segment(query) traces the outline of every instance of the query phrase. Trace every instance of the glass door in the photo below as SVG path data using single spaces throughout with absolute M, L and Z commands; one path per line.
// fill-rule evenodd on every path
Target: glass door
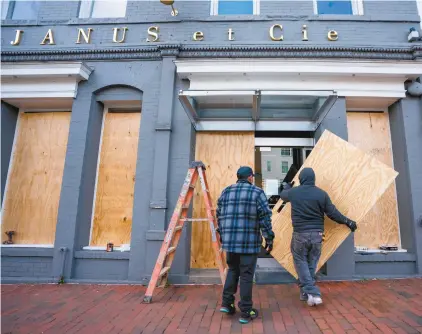
M 281 184 L 284 182 L 291 182 L 312 150 L 312 147 L 293 147 L 273 146 L 269 147 L 262 146 L 258 147 L 255 147 L 255 166 L 256 172 L 255 181 L 255 185 L 263 189 L 267 197 L 269 204 L 271 210 L 280 199 L 279 195 L 282 189 Z M 262 247 L 259 257 L 271 257 L 271 255 L 266 255 L 265 251 Z

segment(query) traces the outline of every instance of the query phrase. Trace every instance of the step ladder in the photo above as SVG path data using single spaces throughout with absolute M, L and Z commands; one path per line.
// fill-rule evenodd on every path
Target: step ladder
M 143 300 L 144 303 L 151 303 L 153 294 L 156 286 L 165 286 L 167 282 L 168 276 L 175 254 L 175 253 L 182 231 L 185 222 L 190 221 L 194 222 L 199 221 L 208 221 L 212 238 L 212 245 L 215 255 L 222 283 L 224 285 L 227 268 L 224 254 L 221 248 L 220 239 L 217 235 L 217 221 L 215 215 L 215 209 L 212 208 L 213 203 L 210 194 L 205 172 L 205 165 L 200 161 L 196 161 L 191 163 L 172 216 L 154 268 L 152 274 L 146 293 Z M 201 219 L 188 219 L 187 215 L 194 192 L 196 182 L 199 177 L 206 208 L 207 218 Z

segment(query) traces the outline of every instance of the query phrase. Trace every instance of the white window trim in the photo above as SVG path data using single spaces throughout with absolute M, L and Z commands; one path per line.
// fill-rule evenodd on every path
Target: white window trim
M 218 6 L 219 0 L 211 0 L 211 7 L 210 5 L 211 13 L 209 13 L 213 16 L 218 16 Z M 260 0 L 253 0 L 253 14 L 251 15 L 260 15 Z M 240 14 L 238 15 L 242 15 L 244 14 Z
M 422 0 L 417 0 L 416 3 L 417 1 L 417 6 L 421 22 L 420 21 L 421 30 L 422 28 Z
M 352 5 L 353 16 L 354 15 L 364 15 L 363 0 L 350 0 Z M 314 13 L 315 15 L 319 15 L 318 11 L 317 2 L 319 0 L 313 0 Z M 339 14 L 337 15 L 341 15 L 343 14 Z M 335 15 L 334 13 L 333 15 Z

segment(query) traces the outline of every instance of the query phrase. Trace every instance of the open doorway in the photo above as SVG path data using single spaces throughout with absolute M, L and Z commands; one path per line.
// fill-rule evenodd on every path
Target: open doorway
M 283 182 L 291 182 L 312 150 L 313 142 L 313 138 L 256 138 L 255 143 L 255 185 L 263 189 L 267 197 L 269 204 L 271 210 L 279 200 Z M 262 247 L 259 257 L 264 258 L 270 258 L 273 256 L 267 254 Z

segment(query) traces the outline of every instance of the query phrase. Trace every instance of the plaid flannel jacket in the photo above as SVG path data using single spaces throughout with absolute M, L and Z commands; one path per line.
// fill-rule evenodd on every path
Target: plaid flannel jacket
M 272 212 L 270 210 L 266 196 L 263 190 L 253 185 L 246 180 L 240 180 L 236 183 L 224 189 L 217 203 L 217 207 L 216 214 L 222 242 L 222 247 L 226 252 L 252 254 L 260 253 L 262 241 L 261 234 L 266 239 L 274 239 L 274 234 L 272 230 L 271 219 Z

